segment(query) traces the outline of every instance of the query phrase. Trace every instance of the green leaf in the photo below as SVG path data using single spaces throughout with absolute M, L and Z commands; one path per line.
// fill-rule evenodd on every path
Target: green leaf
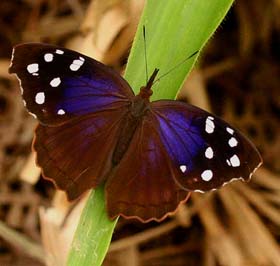
M 145 85 L 145 78 L 144 46 L 142 30 L 142 25 L 146 26 L 146 34 L 147 54 L 149 74 L 156 68 L 160 69 L 159 76 L 165 73 L 171 68 L 181 62 L 196 51 L 200 51 L 214 32 L 223 19 L 234 0 L 170 0 L 163 1 L 153 0 L 148 0 L 137 31 L 135 41 L 131 51 L 125 76 L 129 83 L 137 94 L 141 86 Z M 165 77 L 153 86 L 153 93 L 152 100 L 163 99 L 174 99 L 179 90 L 192 67 L 197 55 L 179 67 L 170 74 Z
M 102 186 L 97 189 L 92 191 L 82 213 L 77 230 L 76 230 L 68 258 L 67 266 L 89 265 L 96 266 L 101 265 L 104 258 L 107 252 L 111 239 L 113 231 L 118 219 L 113 221 L 109 220 L 105 209 L 104 198 L 104 187 Z
M 147 0 L 146 4 L 136 35 L 128 62 L 125 77 L 132 87 L 136 94 L 139 92 L 140 87 L 146 84 L 144 53 L 144 45 L 142 31 L 143 24 L 146 28 L 146 36 L 148 67 L 150 76 L 155 67 L 160 69 L 159 76 L 163 74 L 195 52 L 201 50 L 218 26 L 224 17 L 234 0 L 167 0 L 163 1 L 155 0 Z M 68 260 L 68 266 L 100 266 L 107 252 L 116 221 L 110 221 L 107 217 L 105 208 L 104 195 L 103 191 L 104 187 L 101 187 L 92 192 L 84 209 L 76 232 L 74 238 Z M 154 95 L 152 96 L 152 100 L 161 99 L 174 99 L 184 80 L 191 69 L 197 56 L 197 55 L 177 68 L 171 73 L 163 78 L 153 86 Z

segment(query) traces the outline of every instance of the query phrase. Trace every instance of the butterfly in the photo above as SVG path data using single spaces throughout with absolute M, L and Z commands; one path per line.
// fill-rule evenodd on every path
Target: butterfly
M 135 95 L 127 82 L 116 72 L 99 62 L 82 54 L 60 47 L 38 43 L 29 43 L 14 46 L 9 72 L 16 74 L 20 82 L 24 104 L 30 113 L 38 119 L 39 124 L 35 131 L 33 147 L 37 154 L 37 163 L 42 169 L 43 176 L 53 181 L 58 188 L 66 192 L 70 201 L 78 198 L 87 190 L 104 184 L 106 205 L 108 215 L 112 219 L 120 215 L 126 218 L 136 218 L 142 222 L 161 221 L 169 214 L 175 211 L 180 202 L 185 201 L 191 191 L 204 192 L 218 188 L 233 180 L 249 180 L 254 171 L 261 165 L 262 159 L 256 148 L 244 135 L 220 118 L 197 107 L 175 100 L 161 100 L 150 102 L 151 88 L 159 70 L 155 69 L 146 85 L 141 88 L 139 94 Z

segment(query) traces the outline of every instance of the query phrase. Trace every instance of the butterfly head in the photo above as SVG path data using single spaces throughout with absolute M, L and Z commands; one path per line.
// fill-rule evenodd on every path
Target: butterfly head
M 159 71 L 160 70 L 156 68 L 153 72 L 148 81 L 146 85 L 142 87 L 141 87 L 139 95 L 141 96 L 141 98 L 145 99 L 149 99 L 150 97 L 153 93 L 151 89 L 152 86 L 157 75 Z

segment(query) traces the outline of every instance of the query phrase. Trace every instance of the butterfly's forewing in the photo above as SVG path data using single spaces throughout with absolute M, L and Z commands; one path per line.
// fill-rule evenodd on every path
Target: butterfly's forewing
M 12 61 L 9 71 L 16 74 L 20 80 L 23 96 L 27 109 L 37 117 L 42 124 L 49 125 L 58 125 L 77 117 L 105 110 L 121 108 L 128 103 L 133 96 L 133 92 L 125 80 L 117 73 L 112 70 L 108 67 L 93 59 L 73 51 L 55 46 L 38 43 L 30 43 L 16 46 L 13 51 Z
M 70 50 L 54 46 L 42 44 L 22 44 L 14 48 L 10 71 L 12 73 L 16 73 L 21 83 L 23 98 L 29 111 L 35 115 L 41 123 L 36 130 L 36 136 L 33 146 L 37 154 L 37 162 L 42 169 L 45 177 L 49 178 L 57 184 L 59 188 L 66 190 L 69 198 L 73 199 L 77 197 L 85 190 L 98 185 L 103 179 L 105 175 L 111 168 L 111 154 L 118 138 L 121 120 L 128 110 L 131 100 L 134 95 L 126 81 L 108 67 L 90 58 Z
M 160 138 L 172 163 L 176 183 L 181 187 L 187 190 L 198 191 L 202 192 L 217 188 L 233 180 L 237 179 L 248 180 L 256 169 L 261 165 L 262 161 L 260 154 L 247 138 L 224 121 L 213 115 L 196 107 L 177 101 L 158 101 L 150 104 L 157 121 Z
M 174 212 L 177 208 L 179 203 L 187 198 L 188 192 L 184 191 L 174 182 L 173 169 L 169 156 L 162 143 L 156 124 L 155 116 L 149 115 L 142 120 L 137 129 L 128 149 L 120 163 L 113 172 L 106 184 L 106 197 L 108 214 L 112 218 L 121 215 L 129 218 L 133 217 L 145 222 L 153 220 L 160 221 L 166 217 L 169 213 Z

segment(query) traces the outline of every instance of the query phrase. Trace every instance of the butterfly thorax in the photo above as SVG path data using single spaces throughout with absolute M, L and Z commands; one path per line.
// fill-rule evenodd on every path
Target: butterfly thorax
M 135 96 L 131 104 L 130 108 L 130 112 L 132 116 L 133 117 L 137 119 L 138 117 L 142 117 L 145 113 L 149 107 L 149 98 L 143 98 L 140 93 L 139 95 Z
M 143 99 L 149 100 L 150 96 L 154 93 L 153 92 L 150 88 L 148 88 L 145 86 L 144 86 L 140 88 L 140 92 L 139 92 L 138 96 Z

